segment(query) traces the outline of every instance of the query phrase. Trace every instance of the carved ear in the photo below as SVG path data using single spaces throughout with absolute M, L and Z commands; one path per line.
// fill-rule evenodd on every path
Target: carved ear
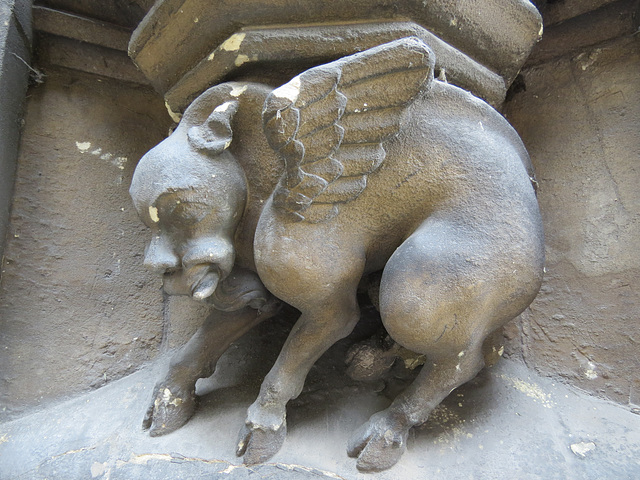
M 231 121 L 237 111 L 238 105 L 238 101 L 228 101 L 215 108 L 206 121 L 202 124 L 191 127 L 188 131 L 188 138 L 192 146 L 198 150 L 201 150 L 210 155 L 218 155 L 231 145 L 232 137 Z

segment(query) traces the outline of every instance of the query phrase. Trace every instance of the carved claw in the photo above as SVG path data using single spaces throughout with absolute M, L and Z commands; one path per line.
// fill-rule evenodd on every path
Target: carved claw
M 350 457 L 358 457 L 357 466 L 358 470 L 365 472 L 372 472 L 385 470 L 396 464 L 406 449 L 406 445 L 409 428 L 396 424 L 387 417 L 383 411 L 374 415 L 353 435 L 348 444 L 347 452 Z
M 268 426 L 262 425 L 255 423 L 248 419 L 240 432 L 236 452 L 236 456 L 243 456 L 243 460 L 244 464 L 251 465 L 265 462 L 275 455 L 280 449 L 283 444 L 286 437 L 286 421 L 283 414 L 280 421 L 272 422 L 268 422 Z M 249 416 L 251 417 L 253 406 L 249 409 Z
M 148 429 L 150 436 L 158 436 L 167 434 L 176 430 L 185 424 L 193 415 L 195 411 L 196 403 L 195 388 L 190 391 L 187 391 L 168 382 L 160 382 L 155 386 L 152 398 L 152 402 L 146 412 L 142 425 L 144 429 Z

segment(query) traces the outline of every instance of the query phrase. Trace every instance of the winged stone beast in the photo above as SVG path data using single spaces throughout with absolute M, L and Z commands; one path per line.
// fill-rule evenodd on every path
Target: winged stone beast
M 172 360 L 167 375 L 158 382 L 143 425 L 155 436 L 180 428 L 195 411 L 195 380 L 212 375 L 218 359 L 231 343 L 256 324 L 274 315 L 281 300 L 302 312 L 241 427 L 237 452 L 248 464 L 264 462 L 280 449 L 286 434 L 286 403 L 300 394 L 306 376 L 315 361 L 338 340 L 350 334 L 360 317 L 355 291 L 363 275 L 382 270 L 379 298 L 380 316 L 390 336 L 403 347 L 426 356 L 429 361 L 409 387 L 353 435 L 347 449 L 361 471 L 383 470 L 394 465 L 405 451 L 409 429 L 426 421 L 430 413 L 452 390 L 474 377 L 484 365 L 481 350 L 483 339 L 525 310 L 541 286 L 544 255 L 541 219 L 532 181 L 531 163 L 519 136 L 497 111 L 468 92 L 434 78 L 434 54 L 420 39 L 405 38 L 305 71 L 277 89 L 256 83 L 229 82 L 217 85 L 204 92 L 189 106 L 175 131 L 141 159 L 133 177 L 131 195 L 142 220 L 153 231 L 144 264 L 162 273 L 167 293 L 185 294 L 214 305 L 217 309 Z

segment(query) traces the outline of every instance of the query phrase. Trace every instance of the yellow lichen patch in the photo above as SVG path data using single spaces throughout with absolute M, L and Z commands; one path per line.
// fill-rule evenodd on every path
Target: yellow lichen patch
M 240 54 L 242 55 L 238 55 L 234 63 L 238 67 L 247 62 L 250 60 L 248 56 L 244 55 Z
M 231 91 L 230 94 L 231 96 L 236 97 L 240 96 L 243 93 L 247 90 L 248 86 L 247 85 L 243 85 L 241 86 L 234 86 Z
M 508 377 L 504 375 L 500 377 L 510 380 L 515 388 L 529 397 L 534 399 L 535 401 L 539 401 L 544 407 L 549 408 L 553 408 L 553 403 L 551 400 L 551 395 L 544 392 L 539 385 L 531 383 L 515 378 Z
M 149 206 L 148 210 L 150 219 L 155 223 L 159 222 L 158 209 L 154 206 Z M 169 389 L 165 389 L 166 392 Z
M 276 89 L 271 93 L 278 98 L 286 98 L 292 102 L 296 101 L 299 94 L 300 88 L 300 77 L 294 77 L 291 81 L 284 85 Z
M 91 143 L 89 142 L 75 142 L 77 147 L 79 151 L 83 153 L 88 151 L 91 147 Z
M 443 445 L 456 443 L 463 439 L 468 439 L 473 438 L 472 434 L 468 433 L 464 427 L 465 420 L 461 418 L 455 411 L 451 410 L 444 405 L 439 405 L 430 414 L 428 423 L 431 428 L 435 428 L 444 432 L 440 434 L 434 439 L 434 444 L 439 444 Z
M 173 120 L 174 122 L 179 123 L 181 119 L 182 115 L 173 111 L 167 102 L 165 100 L 165 106 L 167 110 L 168 113 Z
M 229 51 L 237 51 L 240 47 L 246 35 L 247 34 L 241 33 L 237 33 L 228 38 L 221 46 L 220 44 L 220 50 Z
M 405 368 L 412 370 L 420 366 L 424 365 L 426 361 L 426 355 L 416 353 L 402 347 L 398 349 L 397 355 L 404 361 Z

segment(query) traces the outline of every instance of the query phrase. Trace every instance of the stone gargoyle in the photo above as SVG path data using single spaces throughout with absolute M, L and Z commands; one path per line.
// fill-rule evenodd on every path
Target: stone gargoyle
M 237 452 L 248 464 L 266 461 L 279 450 L 286 436 L 286 403 L 300 394 L 309 369 L 328 348 L 351 332 L 360 317 L 355 293 L 363 275 L 382 270 L 378 307 L 388 334 L 403 347 L 426 356 L 429 360 L 412 384 L 383 411 L 374 414 L 349 442 L 348 455 L 358 457 L 357 468 L 369 472 L 394 466 L 405 450 L 409 429 L 426 421 L 430 413 L 452 390 L 473 378 L 483 366 L 482 340 L 526 309 L 541 286 L 544 254 L 541 218 L 532 182 L 531 162 L 519 137 L 505 119 L 488 104 L 460 88 L 434 78 L 434 54 L 420 39 L 405 38 L 305 71 L 277 89 L 256 83 L 229 82 L 210 87 L 189 106 L 173 134 L 145 155 L 137 166 L 130 189 L 137 212 L 153 234 L 144 262 L 164 275 L 166 292 L 189 295 L 218 309 L 173 358 L 167 375 L 156 386 L 144 424 L 153 436 L 179 429 L 195 411 L 195 381 L 213 374 L 217 360 L 230 344 L 250 328 L 276 313 L 281 300 L 302 312 L 241 428 Z

